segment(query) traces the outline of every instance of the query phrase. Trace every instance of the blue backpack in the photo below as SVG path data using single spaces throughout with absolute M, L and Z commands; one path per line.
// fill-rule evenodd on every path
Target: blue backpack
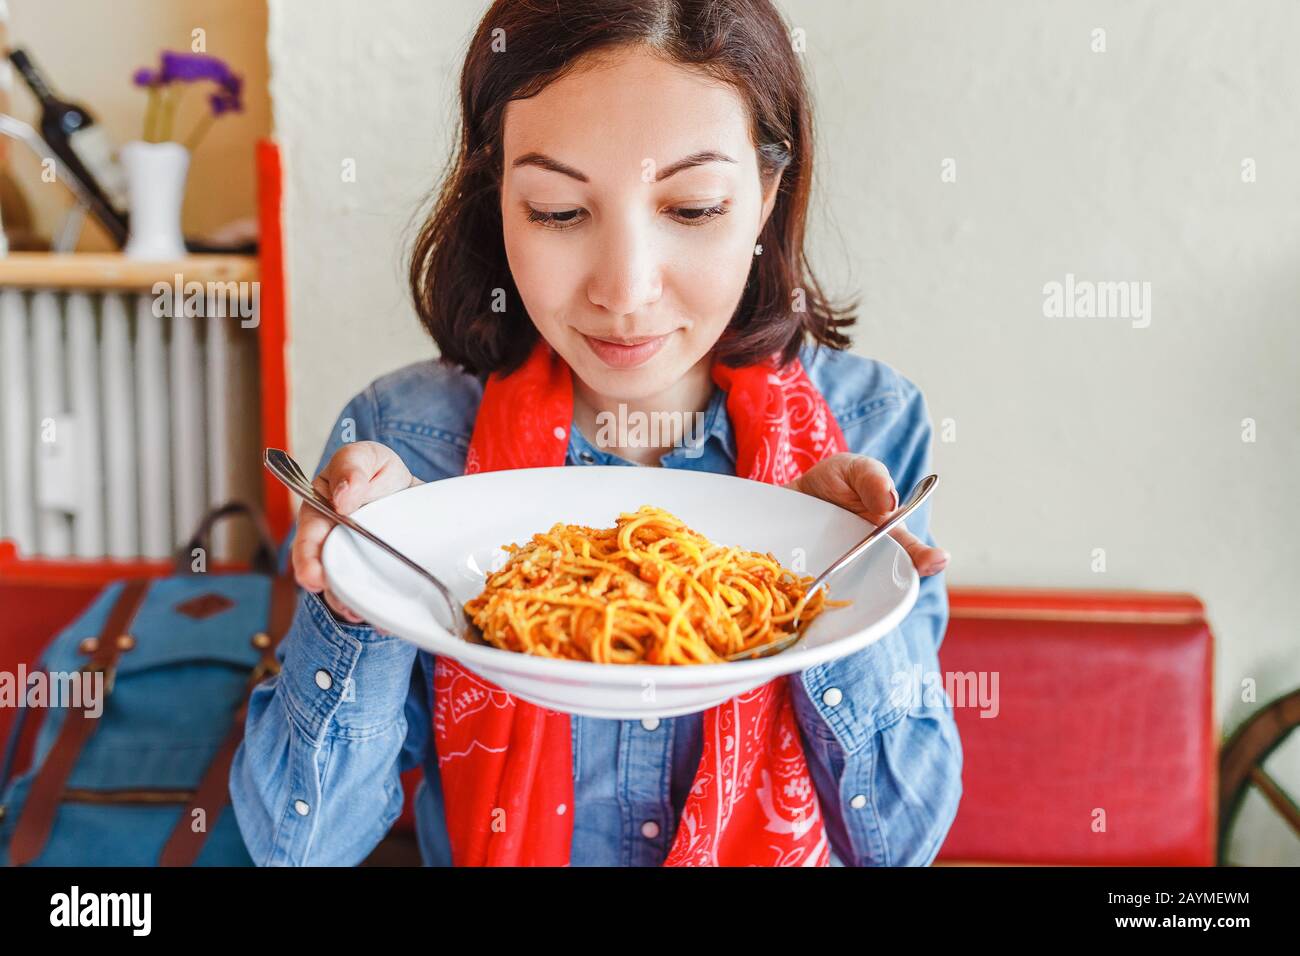
M 248 696 L 258 682 L 279 669 L 273 652 L 293 616 L 296 592 L 292 578 L 277 575 L 277 550 L 258 511 L 233 501 L 209 513 L 177 559 L 177 572 L 169 577 L 117 582 L 107 587 L 78 619 L 57 635 L 43 653 L 24 700 L 37 705 L 36 688 L 44 684 L 48 707 L 36 738 L 30 770 L 9 782 L 29 705 L 20 708 L 0 765 L 0 860 L 7 865 L 70 866 L 246 866 L 252 863 L 232 812 L 223 812 L 229 800 L 228 777 L 233 755 L 243 735 Z M 248 513 L 258 527 L 259 547 L 250 573 L 188 573 L 194 548 L 206 548 L 211 526 L 226 515 Z

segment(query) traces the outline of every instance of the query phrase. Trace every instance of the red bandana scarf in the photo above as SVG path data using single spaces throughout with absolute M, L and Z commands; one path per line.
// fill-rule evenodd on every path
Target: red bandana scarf
M 436 657 L 433 720 L 447 826 L 455 865 L 568 865 L 570 856 L 574 807 L 570 716 L 518 699 L 447 656 Z M 828 842 L 794 714 L 787 677 L 781 677 L 704 712 L 702 756 L 665 866 L 826 866 L 830 860 Z M 727 393 L 726 407 L 737 439 L 737 475 L 778 484 L 788 483 L 821 459 L 846 448 L 843 433 L 798 360 L 780 369 L 773 363 L 736 369 L 714 363 L 712 380 Z M 566 363 L 540 338 L 526 362 L 509 376 L 491 375 L 485 387 L 467 456 L 466 473 L 564 465 L 573 412 L 572 374 Z

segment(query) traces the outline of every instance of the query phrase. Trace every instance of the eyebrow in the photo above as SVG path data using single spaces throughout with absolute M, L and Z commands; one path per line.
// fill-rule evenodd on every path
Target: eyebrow
M 589 182 L 589 178 L 582 172 L 545 154 L 530 151 L 513 160 L 512 167 L 516 168 L 529 165 L 562 174 L 584 183 Z M 714 162 L 736 163 L 737 161 L 723 153 L 711 150 L 703 150 L 692 154 L 657 171 L 656 182 L 662 181 L 685 169 Z

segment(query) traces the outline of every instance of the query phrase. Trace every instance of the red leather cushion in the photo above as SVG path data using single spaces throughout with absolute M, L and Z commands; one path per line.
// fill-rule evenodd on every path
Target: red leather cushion
M 997 673 L 997 716 L 981 717 L 977 700 L 955 710 L 964 750 L 963 799 L 939 860 L 1008 863 L 1138 865 L 1214 865 L 1218 737 L 1212 698 L 1213 640 L 1200 603 L 1193 595 L 1082 591 L 952 589 L 950 625 L 939 654 L 943 672 Z

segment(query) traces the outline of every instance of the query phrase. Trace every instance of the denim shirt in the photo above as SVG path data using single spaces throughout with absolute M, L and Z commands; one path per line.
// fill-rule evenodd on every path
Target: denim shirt
M 400 772 L 421 764 L 425 773 L 415 797 L 416 834 L 425 865 L 452 864 L 430 717 L 434 656 L 403 640 L 335 619 L 319 596 L 301 591 L 293 624 L 276 651 L 283 669 L 254 690 L 230 777 L 232 805 L 253 861 L 260 865 L 356 865 L 386 836 L 403 807 Z M 795 711 L 832 849 L 832 865 L 929 865 L 955 817 L 961 793 L 962 750 L 947 696 L 915 692 L 923 675 L 938 674 L 937 651 L 947 624 L 947 599 L 943 574 L 922 578 L 917 603 L 900 625 L 860 652 L 791 675 Z M 574 804 L 571 864 L 656 866 L 664 861 L 701 757 L 703 715 L 627 721 L 572 716 Z M 427 482 L 462 474 L 483 380 L 431 359 L 404 367 L 377 380 L 350 401 L 338 418 L 317 471 L 348 440 L 374 440 L 393 448 L 416 477 Z M 923 396 L 914 384 L 884 363 L 833 349 L 804 347 L 800 357 L 844 433 L 849 450 L 883 461 L 903 496 L 930 470 L 931 424 Z M 736 446 L 722 392 L 715 388 L 704 419 L 704 440 L 662 455 L 663 467 L 735 474 Z M 638 465 L 597 448 L 572 427 L 565 465 Z M 931 545 L 929 501 L 906 519 L 909 529 Z

